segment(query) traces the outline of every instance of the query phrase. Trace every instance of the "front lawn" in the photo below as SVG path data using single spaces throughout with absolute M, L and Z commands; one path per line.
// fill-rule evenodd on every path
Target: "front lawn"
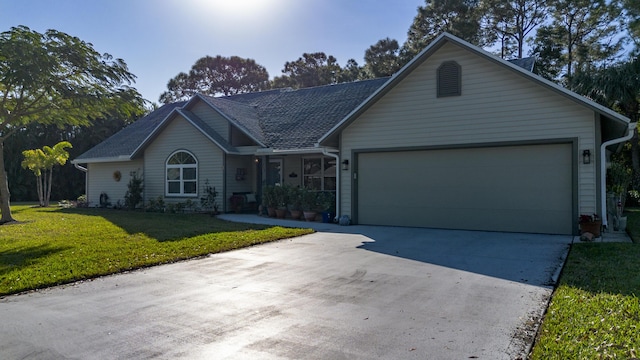
M 310 233 L 312 229 L 296 229 L 227 222 L 202 214 L 173 214 L 151 213 L 98 209 L 81 209 L 41 208 L 24 205 L 12 206 L 13 217 L 20 223 L 0 226 L 0 296 L 28 290 L 46 287 L 163 263 L 167 263 Z
M 640 303 L 637 296 L 640 295 L 640 244 L 616 243 L 579 243 L 572 246 L 558 286 L 553 295 L 530 359 L 627 359 L 640 358 Z M 640 234 L 640 212 L 630 212 L 628 225 L 630 234 Z

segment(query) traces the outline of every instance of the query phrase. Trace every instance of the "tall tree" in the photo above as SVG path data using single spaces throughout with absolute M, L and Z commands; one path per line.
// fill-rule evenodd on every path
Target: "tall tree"
M 33 172 L 37 179 L 37 189 L 40 207 L 48 207 L 50 202 L 53 174 L 53 167 L 56 165 L 64 165 L 69 158 L 69 153 L 65 150 L 72 147 L 71 143 L 63 140 L 52 147 L 45 146 L 41 149 L 26 150 L 22 152 L 24 159 L 21 167 L 27 168 Z
M 168 90 L 160 96 L 160 102 L 165 104 L 182 100 L 186 100 L 198 93 L 209 95 L 229 95 L 264 90 L 269 88 L 269 75 L 265 67 L 256 63 L 254 59 L 247 59 L 236 56 L 224 57 L 219 55 L 215 57 L 206 56 L 197 60 L 188 74 L 181 72 L 167 83 Z
M 97 118 L 113 109 L 117 109 L 123 113 L 132 113 L 141 107 L 144 101 L 137 91 L 129 86 L 135 78 L 122 59 L 114 59 L 110 54 L 101 54 L 94 50 L 92 45 L 65 33 L 50 29 L 43 34 L 31 30 L 23 25 L 0 34 L 0 210 L 2 214 L 0 224 L 13 221 L 10 206 L 10 195 L 4 159 L 4 140 L 32 123 L 52 124 L 63 126 L 67 124 L 74 125 L 89 125 L 92 119 Z
M 613 109 L 621 113 L 630 118 L 632 122 L 638 122 L 640 119 L 640 59 L 636 57 L 628 60 L 600 70 L 584 71 L 577 74 L 574 79 L 574 90 L 594 100 L 603 105 Z M 636 175 L 640 175 L 640 151 L 638 143 L 638 131 L 636 127 L 634 130 L 634 136 L 631 140 L 631 153 L 632 167 Z
M 626 12 L 627 17 L 627 21 L 630 35 L 635 44 L 637 52 L 640 52 L 640 2 L 636 0 L 624 0 L 624 8 Z
M 296 88 L 303 88 L 338 83 L 342 69 L 338 63 L 336 58 L 330 55 L 328 56 L 323 52 L 318 52 L 314 53 L 304 53 L 301 57 L 294 61 L 286 62 L 282 71 L 284 78 L 278 79 L 278 83 L 283 84 L 287 83 Z
M 366 79 L 371 77 L 364 69 L 364 68 L 359 65 L 355 59 L 349 59 L 346 64 L 342 69 L 338 78 L 338 83 L 351 82 Z
M 485 35 L 482 28 L 481 23 L 484 8 L 479 6 L 480 0 L 425 0 L 425 6 L 418 7 L 418 13 L 414 19 L 409 29 L 407 39 L 403 46 L 401 51 L 403 64 L 409 61 L 438 36 L 444 32 L 448 32 L 469 42 L 475 45 L 482 46 L 486 43 Z
M 365 52 L 365 70 L 373 77 L 379 77 L 390 76 L 399 70 L 402 65 L 400 58 L 400 47 L 397 40 L 388 38 L 388 37 L 380 40 L 377 43 L 369 47 Z
M 523 57 L 524 46 L 527 38 L 532 31 L 545 20 L 547 13 L 547 0 L 489 0 L 484 3 L 487 14 L 487 24 L 490 30 L 497 33 L 497 37 L 501 42 L 501 56 L 504 58 L 510 58 L 515 55 L 518 59 Z
M 552 64 L 536 64 L 541 67 L 548 66 L 553 67 L 542 71 L 548 74 L 555 75 L 559 74 L 560 78 L 552 78 L 552 80 L 559 81 L 572 90 L 573 84 L 573 75 L 582 68 L 590 69 L 611 61 L 618 55 L 622 47 L 624 38 L 618 37 L 621 18 L 621 11 L 617 0 L 558 0 L 551 5 L 552 22 L 539 28 L 534 41 L 533 53 L 539 53 L 541 58 L 554 58 L 559 50 L 560 54 L 557 62 Z

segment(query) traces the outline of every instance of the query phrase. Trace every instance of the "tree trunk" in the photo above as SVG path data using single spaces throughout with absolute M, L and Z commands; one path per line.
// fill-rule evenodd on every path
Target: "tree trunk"
M 42 190 L 43 188 L 42 181 L 43 183 L 42 176 L 42 175 L 36 177 L 37 183 L 37 190 L 39 202 L 39 205 L 42 207 L 44 203 L 44 195 Z
M 48 207 L 50 203 L 51 190 L 52 184 L 52 172 L 53 174 L 52 168 L 48 170 L 48 172 L 49 176 L 47 186 L 47 191 L 45 199 L 45 206 Z
M 10 222 L 15 221 L 12 216 L 10 206 L 10 195 L 7 176 L 5 169 L 4 158 L 4 139 L 0 137 L 0 211 L 1 213 L 0 224 L 2 224 Z

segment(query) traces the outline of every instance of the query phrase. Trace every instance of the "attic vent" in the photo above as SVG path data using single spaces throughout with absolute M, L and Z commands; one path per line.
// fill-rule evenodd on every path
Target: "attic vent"
M 440 65 L 440 66 L 437 70 L 437 97 L 461 96 L 461 67 L 454 61 L 446 61 Z

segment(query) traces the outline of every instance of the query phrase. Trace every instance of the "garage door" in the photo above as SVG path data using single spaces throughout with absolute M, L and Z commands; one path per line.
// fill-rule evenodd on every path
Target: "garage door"
M 546 144 L 540 145 L 390 152 L 370 152 L 357 154 L 357 173 L 355 203 L 356 209 L 355 220 L 361 224 L 426 227 L 496 231 L 571 234 L 573 221 L 572 158 L 572 144 Z

